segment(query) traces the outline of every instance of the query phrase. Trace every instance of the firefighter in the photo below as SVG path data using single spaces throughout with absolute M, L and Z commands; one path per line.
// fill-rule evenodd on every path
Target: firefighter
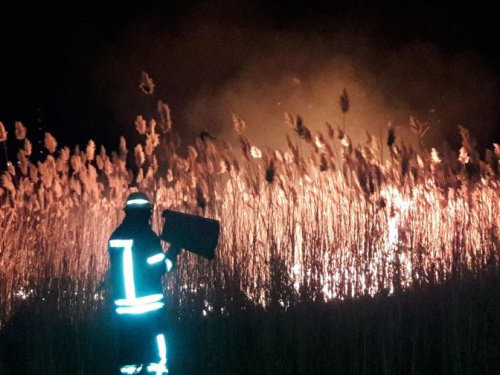
M 180 250 L 171 246 L 166 254 L 163 250 L 159 238 L 151 228 L 152 206 L 147 196 L 143 193 L 133 193 L 128 196 L 124 209 L 126 216 L 122 222 L 109 238 L 108 247 L 110 259 L 110 279 L 113 308 L 118 324 L 120 347 L 119 354 L 120 374 L 154 373 L 158 375 L 168 373 L 167 366 L 167 344 L 164 326 L 165 312 L 165 303 L 161 279 L 163 274 L 173 269 Z

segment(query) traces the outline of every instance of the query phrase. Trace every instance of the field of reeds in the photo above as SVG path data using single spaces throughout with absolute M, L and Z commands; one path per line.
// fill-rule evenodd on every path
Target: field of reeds
M 232 120 L 240 142 L 236 145 L 202 136 L 194 145 L 181 149 L 173 132 L 167 106 L 159 102 L 159 119 L 146 121 L 140 115 L 134 123 L 142 142 L 128 147 L 122 137 L 116 152 L 109 153 L 90 140 L 84 149 L 63 147 L 47 132 L 45 139 L 46 159 L 31 163 L 32 147 L 23 124 L 15 123 L 15 137 L 25 145 L 17 151 L 17 160 L 11 160 L 1 178 L 0 197 L 0 324 L 7 327 L 30 311 L 51 311 L 25 324 L 27 329 L 44 337 L 19 347 L 34 351 L 54 334 L 66 341 L 31 367 L 25 364 L 20 373 L 33 373 L 43 362 L 52 373 L 67 373 L 72 367 L 59 359 L 67 345 L 81 345 L 96 352 L 100 344 L 113 349 L 112 334 L 105 335 L 107 239 L 123 217 L 122 208 L 127 194 L 138 189 L 147 193 L 154 203 L 153 224 L 157 232 L 161 226 L 161 211 L 166 208 L 220 219 L 222 231 L 215 261 L 211 262 L 183 252 L 175 272 L 164 279 L 170 311 L 177 313 L 182 326 L 212 350 L 206 373 L 250 373 L 249 366 L 264 366 L 258 356 L 241 359 L 251 341 L 276 362 L 254 373 L 308 373 L 304 365 L 285 360 L 285 354 L 300 356 L 294 360 L 312 364 L 309 349 L 287 350 L 297 344 L 308 345 L 307 334 L 297 326 L 313 305 L 317 323 L 346 319 L 355 306 L 364 311 L 353 314 L 354 329 L 350 349 L 342 348 L 342 341 L 327 329 L 323 343 L 352 357 L 351 365 L 344 357 L 335 373 L 369 373 L 369 363 L 376 355 L 367 349 L 364 353 L 358 345 L 378 346 L 376 331 L 380 325 L 394 332 L 379 337 L 393 340 L 386 350 L 396 350 L 404 324 L 385 317 L 400 313 L 407 295 L 463 282 L 474 283 L 497 274 L 499 262 L 500 178 L 500 145 L 479 154 L 466 128 L 459 128 L 463 146 L 458 150 L 414 148 L 400 141 L 391 127 L 383 140 L 368 134 L 366 143 L 355 145 L 343 130 L 326 123 L 323 131 L 311 132 L 300 116 L 285 116 L 294 133 L 288 136 L 285 150 L 260 149 L 245 137 L 245 122 L 235 115 Z M 418 337 L 398 353 L 384 353 L 378 373 L 391 374 L 394 363 L 414 363 L 414 369 L 398 373 L 422 373 L 414 356 L 411 362 L 404 362 L 418 343 Z M 268 327 L 270 336 L 288 339 L 285 349 L 272 349 L 259 335 L 244 336 L 243 326 Z M 90 354 L 70 350 L 71 363 L 86 363 L 78 373 L 98 373 L 79 357 Z M 222 335 L 233 342 L 224 354 L 211 344 Z M 284 321 L 272 325 L 276 313 L 296 328 L 288 337 Z M 454 320 L 450 335 L 462 345 L 460 325 Z M 225 369 L 214 358 L 227 356 L 231 366 Z M 442 317 L 461 313 L 442 305 Z M 4 126 L 0 125 L 0 141 L 9 144 Z M 424 134 L 418 121 L 411 120 L 418 137 Z M 84 346 L 80 330 L 91 335 Z M 235 340 L 237 331 L 243 335 L 241 346 Z M 431 314 L 432 307 L 422 308 L 421 315 Z M 89 325 L 102 333 L 94 338 Z M 43 327 L 51 327 L 55 330 L 43 333 Z M 323 336 L 316 331 L 310 339 Z M 202 330 L 195 334 L 193 324 Z M 338 321 L 330 327 L 341 327 Z

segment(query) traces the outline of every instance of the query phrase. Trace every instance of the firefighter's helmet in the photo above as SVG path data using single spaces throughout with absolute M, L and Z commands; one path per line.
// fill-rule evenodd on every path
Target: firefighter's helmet
M 144 210 L 151 211 L 152 207 L 148 197 L 146 194 L 140 192 L 136 192 L 131 194 L 127 197 L 126 203 L 124 209 L 126 212 L 134 210 Z

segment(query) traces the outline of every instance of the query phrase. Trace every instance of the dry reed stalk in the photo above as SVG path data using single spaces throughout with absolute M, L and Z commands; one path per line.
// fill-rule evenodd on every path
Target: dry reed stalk
M 490 168 L 481 167 L 469 135 L 462 130 L 464 152 L 461 158 L 434 150 L 417 153 L 402 144 L 395 150 L 395 138 L 389 133 L 392 160 L 384 165 L 377 157 L 376 141 L 356 147 L 340 128 L 336 139 L 332 127 L 327 127 L 328 137 L 318 134 L 314 142 L 299 117 L 289 116 L 308 155 L 289 137 L 286 151 L 260 150 L 243 136 L 243 120 L 233 117 L 240 134 L 240 153 L 228 145 L 221 147 L 209 140 L 189 148 L 187 157 L 181 156 L 167 138 L 157 137 L 154 123 L 139 119 L 135 125 L 146 134 L 145 143 L 133 147 L 139 170 L 135 176 L 127 169 L 125 140 L 121 137 L 119 154 L 108 156 L 104 148 L 95 156 L 95 143 L 89 142 L 85 153 L 60 147 L 57 159 L 50 155 L 35 166 L 20 152 L 20 166 L 2 175 L 0 227 L 1 301 L 0 319 L 10 314 L 23 299 L 47 298 L 48 289 L 63 310 L 90 312 L 102 303 L 105 296 L 104 284 L 107 267 L 106 239 L 122 217 L 122 203 L 130 191 L 132 181 L 155 198 L 156 218 L 165 208 L 200 214 L 221 220 L 223 228 L 216 262 L 210 263 L 186 253 L 173 277 L 167 278 L 164 283 L 172 305 L 223 313 L 229 310 L 257 304 L 267 308 L 271 306 L 287 309 L 298 301 L 342 299 L 402 291 L 416 285 L 435 284 L 465 273 L 479 274 L 484 267 L 497 267 L 499 255 L 498 230 L 500 226 L 500 192 L 498 175 Z M 57 141 L 47 136 L 47 149 L 56 156 Z M 459 174 L 464 164 L 478 167 L 476 171 Z M 347 142 L 340 157 L 333 151 L 341 142 Z M 169 160 L 163 175 L 156 160 Z M 164 159 L 157 153 L 166 148 L 170 154 Z M 159 230 L 160 222 L 155 220 L 155 229 Z

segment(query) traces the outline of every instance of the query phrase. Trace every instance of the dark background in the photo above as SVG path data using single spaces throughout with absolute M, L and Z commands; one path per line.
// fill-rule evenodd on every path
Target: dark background
M 399 51 L 416 43 L 424 45 L 443 60 L 460 54 L 465 61 L 478 60 L 477 70 L 456 73 L 460 77 L 470 75 L 471 79 L 486 72 L 480 80 L 458 88 L 457 116 L 444 115 L 453 129 L 460 123 L 469 127 L 481 146 L 500 141 L 500 128 L 498 98 L 498 78 L 500 71 L 500 32 L 493 8 L 479 3 L 415 1 L 326 1 L 322 2 L 244 1 L 173 1 L 134 2 L 100 2 L 90 5 L 83 2 L 37 3 L 11 2 L 11 10 L 3 9 L 0 16 L 0 118 L 13 138 L 14 121 L 22 121 L 28 128 L 28 138 L 38 139 L 49 130 L 61 144 L 84 144 L 91 138 L 109 148 L 116 147 L 120 134 L 134 141 L 133 123 L 136 115 L 153 116 L 156 100 L 162 99 L 170 105 L 175 127 L 188 143 L 205 128 L 220 137 L 227 125 L 219 125 L 219 115 L 212 118 L 202 111 L 198 117 L 191 116 L 200 108 L 200 100 L 193 102 L 195 96 L 214 97 L 221 102 L 220 87 L 228 88 L 262 52 L 273 50 L 274 62 L 279 55 L 270 46 L 270 40 L 284 39 L 289 51 L 307 55 L 311 39 L 342 53 L 369 49 L 375 43 L 378 51 Z M 399 106 L 409 113 L 430 108 L 426 100 L 436 102 L 454 91 L 452 74 L 439 97 L 411 98 Z M 147 96 L 138 88 L 141 69 L 151 74 L 157 86 L 154 97 Z M 399 86 L 382 86 L 385 101 L 394 102 L 406 96 L 406 82 L 399 82 Z M 385 53 L 362 52 L 373 57 L 370 74 L 383 75 Z M 469 99 L 476 100 L 474 110 L 461 117 L 460 109 Z M 429 78 L 429 68 L 424 74 L 428 82 L 439 84 L 439 78 Z M 261 81 L 269 81 L 274 69 L 269 69 Z M 332 40 L 339 34 L 351 36 L 344 41 Z M 457 140 L 445 132 L 438 135 L 446 140 Z M 322 47 L 314 48 L 313 56 L 321 56 Z M 340 88 L 332 91 L 332 104 Z M 303 38 L 302 43 L 287 42 Z M 412 66 L 413 72 L 419 64 L 418 60 Z M 284 54 L 284 60 L 290 60 L 290 54 Z M 358 36 L 363 42 L 356 46 Z M 440 69 L 447 70 L 444 62 Z

